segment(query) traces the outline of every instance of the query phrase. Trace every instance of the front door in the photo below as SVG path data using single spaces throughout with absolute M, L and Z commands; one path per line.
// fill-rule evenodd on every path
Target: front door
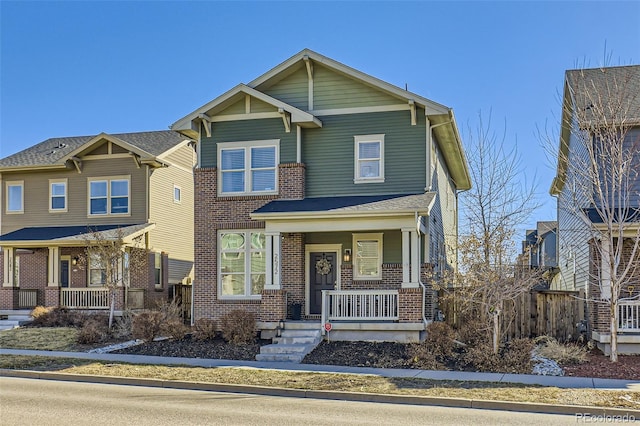
M 60 286 L 63 288 L 68 288 L 69 286 L 69 272 L 70 260 L 68 259 L 62 259 L 60 265 Z
M 322 302 L 322 290 L 334 290 L 337 284 L 336 258 L 337 252 L 311 252 L 309 261 L 310 289 L 309 314 L 321 314 Z

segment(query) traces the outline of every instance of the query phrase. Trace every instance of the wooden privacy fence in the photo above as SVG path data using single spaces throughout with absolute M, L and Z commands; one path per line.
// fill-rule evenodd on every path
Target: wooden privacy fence
M 501 318 L 501 329 L 506 339 L 535 337 L 545 335 L 553 337 L 562 342 L 578 338 L 577 324 L 584 320 L 584 296 L 582 292 L 570 291 L 538 290 L 525 293 L 513 301 L 504 301 Z M 439 294 L 439 308 L 445 316 L 445 322 L 456 328 L 463 326 L 471 318 L 480 318 L 479 306 L 475 305 L 464 314 L 464 303 L 456 297 L 455 291 L 441 292 Z

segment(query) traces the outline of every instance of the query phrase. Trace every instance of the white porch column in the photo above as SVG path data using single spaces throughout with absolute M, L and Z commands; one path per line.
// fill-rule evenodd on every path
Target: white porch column
M 59 279 L 60 251 L 58 247 L 49 247 L 48 264 L 48 287 L 59 287 Z
M 14 275 L 13 271 L 15 263 L 15 249 L 12 247 L 8 247 L 4 246 L 3 249 L 3 280 L 2 287 L 14 287 Z
M 410 254 L 411 253 L 410 246 L 410 233 L 413 229 L 402 229 L 402 287 L 409 287 L 410 282 L 411 259 Z
M 413 230 L 410 232 L 411 240 L 410 244 L 411 248 L 411 280 L 409 284 L 404 287 L 419 287 L 419 278 L 420 266 L 419 251 L 420 239 L 418 234 L 416 230 Z
M 281 280 L 280 276 L 281 266 L 280 268 L 281 261 L 280 257 L 281 243 L 281 236 L 279 232 L 265 234 L 266 240 L 266 258 L 268 259 L 266 263 L 266 276 L 265 289 L 281 289 Z

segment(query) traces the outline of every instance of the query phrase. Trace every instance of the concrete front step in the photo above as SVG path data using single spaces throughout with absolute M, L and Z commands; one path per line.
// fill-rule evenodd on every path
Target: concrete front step
M 284 329 L 280 332 L 281 336 L 273 339 L 274 344 L 262 346 L 260 353 L 256 356 L 256 360 L 260 361 L 293 362 L 297 363 L 301 362 L 305 355 L 312 351 L 318 345 L 322 338 L 319 324 L 306 322 L 286 322 Z

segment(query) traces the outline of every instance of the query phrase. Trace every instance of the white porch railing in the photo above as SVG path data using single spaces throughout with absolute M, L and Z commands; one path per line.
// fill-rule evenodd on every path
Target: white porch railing
M 78 309 L 105 309 L 109 308 L 109 293 L 107 288 L 63 288 L 61 291 L 61 300 L 60 304 L 62 307 Z
M 640 332 L 640 300 L 636 300 L 634 301 L 622 301 L 618 302 L 618 330 L 621 332 Z
M 367 320 L 398 320 L 398 291 L 394 290 L 351 290 L 347 291 L 331 290 L 324 290 L 322 293 L 322 324 L 332 321 Z

